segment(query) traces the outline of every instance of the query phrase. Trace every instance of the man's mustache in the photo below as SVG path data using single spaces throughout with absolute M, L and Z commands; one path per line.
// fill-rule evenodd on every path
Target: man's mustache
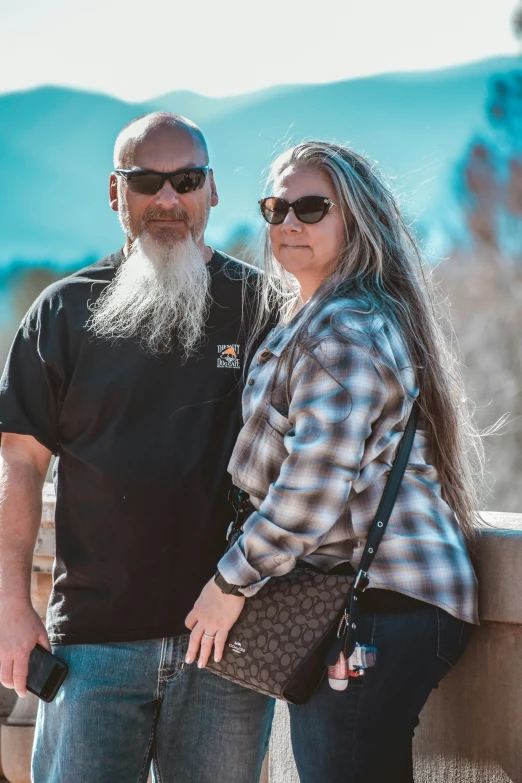
M 151 208 L 144 213 L 142 219 L 144 223 L 150 220 L 165 220 L 169 219 L 174 220 L 183 220 L 190 226 L 190 219 L 188 213 L 180 207 L 172 207 L 171 209 L 167 210 L 156 208 Z

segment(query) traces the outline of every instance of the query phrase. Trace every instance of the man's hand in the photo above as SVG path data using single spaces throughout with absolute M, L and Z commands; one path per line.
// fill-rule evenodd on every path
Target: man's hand
M 185 625 L 192 631 L 185 663 L 192 663 L 195 659 L 199 648 L 198 668 L 203 668 L 207 663 L 214 645 L 214 659 L 217 663 L 222 657 L 226 640 L 230 629 L 238 618 L 244 606 L 245 597 L 223 594 L 212 578 L 203 589 L 192 610 L 185 620 Z
M 51 647 L 44 624 L 30 603 L 5 600 L 0 602 L 0 681 L 3 686 L 15 690 L 19 697 L 23 697 L 27 694 L 26 684 L 29 656 L 36 643 L 51 651 Z

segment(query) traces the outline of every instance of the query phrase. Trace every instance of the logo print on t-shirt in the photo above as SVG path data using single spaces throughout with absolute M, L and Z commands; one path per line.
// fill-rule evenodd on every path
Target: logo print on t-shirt
M 237 344 L 229 344 L 227 345 L 218 345 L 218 354 L 217 367 L 235 368 L 240 369 L 239 350 L 240 346 Z

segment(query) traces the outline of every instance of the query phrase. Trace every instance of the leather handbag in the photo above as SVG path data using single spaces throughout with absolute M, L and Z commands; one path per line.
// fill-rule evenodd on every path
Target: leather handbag
M 359 600 L 370 583 L 368 572 L 383 536 L 395 502 L 411 451 L 419 414 L 418 405 L 414 404 L 372 526 L 358 569 L 352 576 L 333 573 L 322 573 L 309 564 L 296 563 L 296 568 L 284 576 L 271 578 L 254 597 L 247 598 L 240 616 L 229 632 L 222 659 L 217 663 L 210 658 L 206 666 L 216 674 L 261 693 L 295 704 L 304 704 L 321 682 L 328 665 L 334 665 L 342 649 L 348 659 L 355 648 L 359 618 Z M 227 534 L 230 547 L 241 534 L 243 523 L 249 512 L 248 495 L 242 490 L 237 490 L 235 506 L 236 517 Z

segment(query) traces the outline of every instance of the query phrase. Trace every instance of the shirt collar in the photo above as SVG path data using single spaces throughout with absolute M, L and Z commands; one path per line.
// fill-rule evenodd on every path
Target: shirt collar
M 275 356 L 279 357 L 292 339 L 304 321 L 307 317 L 309 313 L 312 300 L 309 300 L 298 312 L 286 326 L 280 327 L 275 327 L 275 334 L 266 344 L 265 349 L 269 351 Z
M 268 335 L 264 350 L 268 350 L 273 355 L 279 357 L 305 321 L 310 319 L 310 311 L 313 307 L 314 303 L 313 297 L 304 305 L 292 319 L 287 326 L 278 326 Z M 361 315 L 356 312 L 351 316 L 349 311 L 345 313 L 344 321 L 347 327 L 352 327 L 358 332 L 366 335 L 366 339 L 382 327 L 385 320 L 381 312 L 371 312 L 366 315 L 372 319 L 365 327 L 361 326 Z M 333 300 L 324 304 L 314 320 L 316 327 L 315 333 L 318 334 L 319 323 L 324 320 L 327 315 L 331 315 L 335 310 L 354 301 L 347 298 Z M 310 329 L 313 331 L 313 324 Z

